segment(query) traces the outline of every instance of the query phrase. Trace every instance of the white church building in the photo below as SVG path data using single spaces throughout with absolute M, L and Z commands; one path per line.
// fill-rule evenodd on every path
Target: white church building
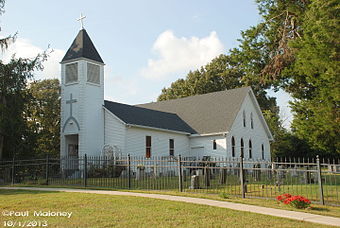
M 247 87 L 194 96 L 172 100 L 135 105 L 130 105 L 104 100 L 104 63 L 91 40 L 85 29 L 81 29 L 68 50 L 61 62 L 61 145 L 60 152 L 61 156 L 98 156 L 103 155 L 103 147 L 110 147 L 123 154 L 137 155 L 146 157 L 157 156 L 166 156 L 201 157 L 205 156 L 220 157 L 239 157 L 242 152 L 245 158 L 258 159 L 270 159 L 270 142 L 273 137 L 262 114 L 258 103 L 251 88 Z

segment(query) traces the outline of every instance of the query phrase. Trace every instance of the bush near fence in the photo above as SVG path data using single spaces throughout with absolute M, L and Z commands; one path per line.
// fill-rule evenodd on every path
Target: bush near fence
M 271 161 L 240 158 L 211 157 L 207 156 L 200 158 L 192 157 L 170 156 L 145 158 L 140 156 L 118 155 L 110 157 L 90 156 L 85 156 L 79 157 L 69 157 L 21 160 L 0 161 L 0 185 L 16 184 L 59 185 L 65 185 L 89 187 L 98 187 L 118 189 L 165 190 L 170 190 L 190 192 L 200 192 L 231 195 L 246 197 L 273 198 L 280 194 L 287 193 L 294 195 L 302 195 L 317 203 L 333 205 L 340 205 L 340 160 L 323 160 L 317 158 L 309 159 L 275 159 Z

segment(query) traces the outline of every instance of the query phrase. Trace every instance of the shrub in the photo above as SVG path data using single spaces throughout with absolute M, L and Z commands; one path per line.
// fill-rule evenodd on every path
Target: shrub
M 229 199 L 230 198 L 228 194 L 224 192 L 222 192 L 218 195 L 222 198 L 225 199 Z
M 296 208 L 300 209 L 304 209 L 309 207 L 311 203 L 310 200 L 304 197 L 299 195 L 293 196 L 289 194 L 283 194 L 281 195 L 276 197 L 277 200 L 287 205 L 289 205 Z

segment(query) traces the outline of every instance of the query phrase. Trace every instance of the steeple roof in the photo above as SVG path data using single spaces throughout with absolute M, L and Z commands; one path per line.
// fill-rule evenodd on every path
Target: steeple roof
M 102 59 L 97 51 L 88 34 L 85 29 L 81 29 L 63 58 L 62 61 L 63 62 L 79 58 L 85 58 L 96 61 L 100 63 L 104 63 Z

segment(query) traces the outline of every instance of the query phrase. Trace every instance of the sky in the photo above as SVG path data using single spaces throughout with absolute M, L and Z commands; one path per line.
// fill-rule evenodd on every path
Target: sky
M 25 1 L 19 0 L 7 0 L 5 6 L 5 13 L 0 16 L 1 37 L 18 32 L 16 41 L 2 56 L 3 61 L 8 61 L 13 54 L 22 57 L 32 57 L 50 47 L 53 51 L 45 65 L 44 71 L 36 73 L 35 79 L 60 78 L 60 62 L 79 30 L 81 24 L 76 20 L 82 12 L 86 17 L 83 24 L 85 28 L 105 63 L 105 99 L 130 104 L 145 103 L 155 101 L 164 87 L 169 87 L 172 82 L 180 78 L 184 78 L 190 70 L 195 70 L 206 64 L 220 54 L 225 53 L 232 48 L 237 47 L 241 32 L 261 21 L 256 5 L 254 0 L 142 0 L 126 0 L 122 1 L 112 0 L 91 1 L 87 0 L 60 0 L 56 1 L 36 0 Z M 274 93 L 270 91 L 270 95 L 276 95 L 285 127 L 289 127 L 292 116 L 287 102 L 291 99 L 285 92 Z

